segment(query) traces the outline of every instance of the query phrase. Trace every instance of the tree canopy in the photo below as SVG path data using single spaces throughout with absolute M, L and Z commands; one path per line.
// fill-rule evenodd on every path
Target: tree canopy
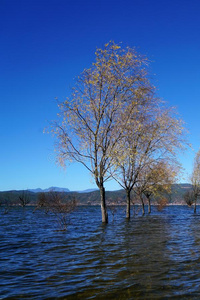
M 102 222 L 108 222 L 106 206 L 104 183 L 111 178 L 115 178 L 129 193 L 134 186 L 142 169 L 146 166 L 166 157 L 175 158 L 176 149 L 182 146 L 181 136 L 183 132 L 182 122 L 173 117 L 171 111 L 165 108 L 161 102 L 155 95 L 155 88 L 150 82 L 148 74 L 148 62 L 147 58 L 137 53 L 134 48 L 124 48 L 110 41 L 103 49 L 96 49 L 96 60 L 89 69 L 85 69 L 77 79 L 70 97 L 63 102 L 59 104 L 60 112 L 60 119 L 53 124 L 53 131 L 57 138 L 57 151 L 59 164 L 64 165 L 66 161 L 76 161 L 85 166 L 91 173 L 100 191 L 101 199 Z M 128 204 L 130 208 L 130 198 Z

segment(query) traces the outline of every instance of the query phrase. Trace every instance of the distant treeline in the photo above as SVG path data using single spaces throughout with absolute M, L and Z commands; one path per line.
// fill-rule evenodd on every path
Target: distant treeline
M 8 191 L 0 192 L 0 205 L 7 205 L 11 206 L 20 205 L 22 206 L 28 205 L 37 206 L 38 197 L 40 193 L 35 193 L 27 190 L 25 191 L 18 191 L 12 190 L 14 191 Z M 65 193 L 65 198 L 70 200 L 73 196 L 77 201 L 78 205 L 100 205 L 100 196 L 99 191 L 93 191 L 88 193 L 68 192 Z M 164 195 L 167 199 L 169 204 L 185 204 L 184 195 L 187 191 L 192 189 L 192 184 L 173 184 L 171 189 L 171 193 Z M 122 205 L 126 203 L 126 195 L 124 190 L 119 190 L 115 191 L 106 191 L 106 197 L 108 205 Z M 136 204 L 141 202 L 137 198 L 133 191 L 131 196 L 132 202 Z M 155 198 L 152 204 L 156 203 Z M 23 205 L 23 201 L 26 203 Z

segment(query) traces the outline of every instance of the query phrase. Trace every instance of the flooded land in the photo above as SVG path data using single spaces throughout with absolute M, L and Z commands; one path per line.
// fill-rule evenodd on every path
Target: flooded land
M 140 210 L 128 223 L 125 219 L 125 207 L 118 206 L 114 216 L 109 213 L 109 221 L 108 225 L 102 225 L 100 207 L 78 207 L 71 215 L 67 231 L 59 231 L 59 226 L 53 216 L 38 210 L 34 212 L 32 207 L 12 207 L 5 215 L 1 207 L 0 216 L 1 220 L 0 233 L 0 299 L 125 299 L 199 299 L 200 295 L 200 216 L 197 208 L 197 215 L 193 214 L 193 209 L 181 205 L 165 207 L 160 213 L 154 206 L 151 215 L 141 216 Z

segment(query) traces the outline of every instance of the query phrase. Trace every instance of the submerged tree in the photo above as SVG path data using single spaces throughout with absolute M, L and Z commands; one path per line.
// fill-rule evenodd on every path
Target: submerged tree
M 200 151 L 199 149 L 195 156 L 193 170 L 191 178 L 192 188 L 193 189 L 192 194 L 194 205 L 194 213 L 196 213 L 196 206 L 197 200 L 200 195 Z
M 159 175 L 156 168 L 163 166 L 163 161 L 168 161 L 169 165 L 174 166 L 179 166 L 176 157 L 177 151 L 184 148 L 184 145 L 182 121 L 176 118 L 171 110 L 158 105 L 160 104 L 159 100 L 154 98 L 151 102 L 146 102 L 146 110 L 139 114 L 140 118 L 135 119 L 133 118 L 132 123 L 118 148 L 115 158 L 118 172 L 115 172 L 114 177 L 122 187 L 126 190 L 127 200 L 126 218 L 130 219 L 130 196 L 134 186 L 139 193 L 140 199 L 143 206 L 143 214 L 144 212 L 144 207 L 143 194 L 149 197 L 150 190 L 147 191 L 147 186 L 151 186 L 153 181 L 158 184 L 159 180 Z M 164 171 L 165 170 L 166 179 L 172 177 L 173 173 L 171 168 L 171 175 L 165 165 Z
M 91 173 L 100 191 L 101 199 L 102 222 L 107 223 L 108 219 L 105 195 L 105 183 L 111 176 L 115 169 L 115 158 L 116 148 L 126 131 L 127 126 L 135 114 L 137 116 L 140 109 L 147 99 L 147 95 L 151 93 L 152 87 L 148 84 L 146 68 L 147 60 L 138 54 L 134 49 L 128 48 L 124 49 L 110 41 L 103 49 L 96 50 L 96 61 L 90 69 L 86 69 L 78 78 L 71 96 L 59 105 L 60 109 L 60 122 L 53 123 L 53 131 L 57 138 L 57 146 L 58 160 L 61 165 L 64 165 L 66 161 L 70 162 L 75 161 L 80 163 L 86 167 Z
M 189 207 L 191 207 L 195 201 L 195 198 L 193 189 L 191 190 L 190 190 L 184 193 L 184 196 L 183 196 L 186 203 Z M 195 208 L 196 210 L 196 207 Z
M 148 213 L 151 213 L 151 199 L 153 198 L 158 200 L 159 207 L 163 206 L 165 202 L 166 205 L 166 199 L 167 198 L 162 195 L 168 194 L 171 190 L 171 185 L 174 183 L 179 170 L 179 166 L 176 162 L 176 166 L 174 165 L 170 165 L 169 162 L 163 161 L 159 161 L 155 162 L 151 165 L 146 166 L 139 175 L 137 186 L 135 190 L 137 194 L 139 194 L 141 198 L 143 194 L 146 198 L 148 203 Z M 142 200 L 142 204 L 143 214 L 145 213 L 144 208 L 144 201 Z
M 181 137 L 183 130 L 181 121 L 174 117 L 171 111 L 163 108 L 159 99 L 155 97 L 154 87 L 150 83 L 147 70 L 148 60 L 129 47 L 124 49 L 110 41 L 103 49 L 96 50 L 96 60 L 90 69 L 86 69 L 78 78 L 69 98 L 59 105 L 60 111 L 60 121 L 53 123 L 53 132 L 57 139 L 56 149 L 59 163 L 64 166 L 66 162 L 79 162 L 91 173 L 100 191 L 101 201 L 102 222 L 107 223 L 108 218 L 105 195 L 105 182 L 112 177 L 117 180 L 126 191 L 127 195 L 127 208 L 126 217 L 130 219 L 130 193 L 137 181 L 139 174 L 146 164 L 153 161 L 175 155 L 176 149 L 182 146 Z
M 69 222 L 69 219 L 70 213 L 74 211 L 77 205 L 77 203 L 76 199 L 72 196 L 66 196 L 66 193 L 51 191 L 47 193 L 39 193 L 38 198 L 36 209 L 40 209 L 42 208 L 47 213 L 51 213 L 55 216 L 59 226 L 61 230 L 66 230 Z
M 30 197 L 28 193 L 28 191 L 24 191 L 24 189 L 21 194 L 19 196 L 19 202 L 22 207 L 25 207 L 30 201 Z
M 35 210 L 43 208 L 47 214 L 49 211 L 49 203 L 47 195 L 48 194 L 44 192 L 40 192 L 39 194 L 38 192 L 37 203 L 34 211 L 37 211 Z
M 120 206 L 124 206 L 125 203 L 122 198 L 118 197 L 114 197 L 116 198 L 107 198 L 107 203 L 108 209 L 109 209 L 112 216 L 112 221 L 114 221 L 115 216 L 117 212 L 118 211 Z
M 143 105 L 137 109 L 136 114 L 134 111 L 132 114 L 128 124 L 127 124 L 122 137 L 118 143 L 115 151 L 113 159 L 115 163 L 115 168 L 113 174 L 111 169 L 112 176 L 121 186 L 126 192 L 127 205 L 126 210 L 126 218 L 129 219 L 130 217 L 130 208 L 131 192 L 136 183 L 138 179 L 139 174 L 144 164 L 145 150 L 145 142 L 147 132 L 146 129 L 146 124 L 147 114 L 149 105 L 153 111 L 152 105 L 153 101 L 148 101 L 150 97 L 147 97 L 147 102 L 144 101 L 145 95 L 140 99 L 143 100 Z
M 12 204 L 11 203 L 12 201 L 11 200 L 10 193 L 8 193 L 5 198 L 3 198 L 0 202 L 0 210 L 1 210 L 3 214 L 7 214 L 9 211 Z

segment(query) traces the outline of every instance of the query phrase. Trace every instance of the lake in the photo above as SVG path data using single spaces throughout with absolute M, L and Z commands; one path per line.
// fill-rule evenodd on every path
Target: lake
M 122 299 L 200 299 L 200 216 L 197 209 L 197 214 L 193 215 L 193 210 L 185 206 L 172 206 L 166 207 L 160 212 L 154 207 L 151 215 L 141 216 L 141 211 L 127 223 L 125 219 L 125 207 L 118 207 L 113 222 L 111 213 L 109 225 L 102 225 L 100 207 L 78 207 L 76 211 L 71 214 L 69 227 L 67 231 L 59 231 L 58 225 L 53 216 L 40 211 L 33 212 L 33 207 L 11 207 L 7 214 L 3 214 L 4 208 L 0 207 L 0 299 Z

